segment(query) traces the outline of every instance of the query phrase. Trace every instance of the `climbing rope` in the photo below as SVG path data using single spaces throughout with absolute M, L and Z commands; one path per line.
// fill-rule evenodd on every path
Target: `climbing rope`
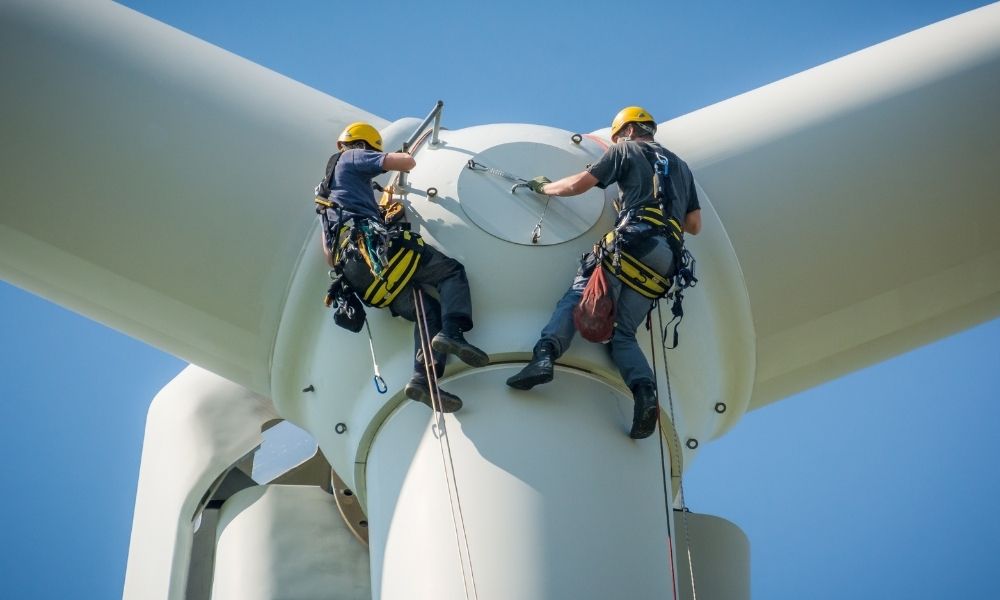
M 681 505 L 682 519 L 692 595 L 692 600 L 697 600 L 697 596 L 690 541 L 688 519 L 689 510 L 686 504 L 684 492 L 683 474 L 678 472 L 678 488 Z M 667 346 L 664 338 L 662 345 L 665 380 L 668 394 L 668 404 L 671 422 L 676 423 L 670 380 L 668 364 L 666 357 Z M 656 305 L 659 323 L 662 327 L 662 311 L 659 301 Z M 651 350 L 655 359 L 655 352 L 652 340 L 652 330 L 650 327 L 651 343 Z M 657 388 L 657 401 L 659 405 L 659 393 Z
M 673 535 L 671 524 L 671 505 L 667 481 L 667 469 L 663 441 L 664 433 L 660 417 L 660 406 L 658 386 L 654 386 L 657 403 L 657 423 L 658 427 L 657 436 L 659 444 L 660 464 L 660 472 L 663 490 L 664 507 L 667 526 L 668 556 L 671 578 L 673 599 L 677 600 L 678 589 L 674 564 Z M 656 356 L 651 319 L 651 310 L 647 313 L 646 326 L 650 334 L 650 343 L 653 373 L 656 373 Z M 671 420 L 673 418 L 671 405 Z
M 471 551 L 460 498 L 452 451 L 448 437 L 441 403 L 437 377 L 427 324 L 422 290 L 414 288 L 413 292 L 415 301 L 417 322 L 425 371 L 431 398 L 435 435 L 438 440 L 444 470 L 455 531 L 466 599 L 479 598 L 476 584 L 471 555 Z M 466 558 L 468 562 L 468 575 L 465 568 Z M 462 550 L 464 537 L 465 559 Z M 472 593 L 470 597 L 470 580 Z

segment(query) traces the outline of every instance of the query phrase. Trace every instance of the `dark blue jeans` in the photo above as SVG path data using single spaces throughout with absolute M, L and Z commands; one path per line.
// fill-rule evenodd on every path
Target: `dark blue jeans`
M 652 301 L 624 285 L 617 277 L 609 276 L 608 280 L 616 303 L 616 323 L 609 345 L 611 357 L 628 387 L 642 380 L 655 381 L 655 377 L 636 339 L 636 331 L 652 307 Z M 542 330 L 539 343 L 546 342 L 554 348 L 556 357 L 562 355 L 569 347 L 576 332 L 572 316 L 573 309 L 578 303 L 589 280 L 589 273 L 578 272 L 571 286 L 558 302 L 549 322 Z M 673 254 L 665 238 L 661 236 L 650 237 L 643 245 L 641 253 L 628 252 L 665 277 L 672 276 Z

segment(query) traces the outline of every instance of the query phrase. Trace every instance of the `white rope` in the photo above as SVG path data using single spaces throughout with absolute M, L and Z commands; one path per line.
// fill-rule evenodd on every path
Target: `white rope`
M 673 537 L 671 526 L 672 511 L 667 482 L 667 469 L 663 441 L 664 434 L 660 414 L 660 405 L 658 387 L 655 386 L 657 407 L 657 423 L 658 429 L 656 433 L 659 445 L 660 461 L 660 471 L 667 529 L 668 553 L 668 559 L 671 577 L 671 588 L 673 600 L 677 600 L 678 589 L 674 564 Z M 647 325 L 650 335 L 650 348 L 652 356 L 654 374 L 656 370 L 656 354 L 650 316 L 651 310 L 647 315 Z
M 431 399 L 433 428 L 436 432 L 435 436 L 438 440 L 444 470 L 455 531 L 465 593 L 467 600 L 474 597 L 478 600 L 478 593 L 472 563 L 470 547 L 462 509 L 452 452 L 446 428 L 444 414 L 442 409 L 436 371 L 426 319 L 422 290 L 415 287 L 413 291 L 415 303 L 418 330 Z M 465 567 L 466 557 L 468 561 L 468 575 Z M 472 584 L 472 596 L 470 596 L 470 579 Z M 464 539 L 465 550 L 464 558 L 462 548 Z
M 697 600 L 697 596 L 690 541 L 688 521 L 688 515 L 689 511 L 686 504 L 684 492 L 683 473 L 678 473 L 678 489 L 681 503 L 682 519 L 684 533 L 692 596 L 692 600 Z M 667 348 L 665 342 L 662 345 L 665 380 L 668 393 L 668 404 L 670 412 L 671 422 L 676 423 L 674 407 L 670 382 L 669 370 L 666 355 Z M 662 327 L 662 314 L 660 303 L 657 301 L 657 308 L 659 325 Z

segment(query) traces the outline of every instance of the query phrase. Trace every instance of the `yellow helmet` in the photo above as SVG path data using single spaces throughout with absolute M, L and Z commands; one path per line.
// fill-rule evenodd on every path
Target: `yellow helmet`
M 348 125 L 339 136 L 337 142 L 338 149 L 342 148 L 342 144 L 360 140 L 367 142 L 374 149 L 381 152 L 383 148 L 382 143 L 382 139 L 377 129 L 365 122 L 355 122 Z
M 648 111 L 638 106 L 631 106 L 621 109 L 614 118 L 611 127 L 611 133 L 612 139 L 626 124 L 634 122 L 646 123 L 650 122 L 655 124 L 655 121 Z

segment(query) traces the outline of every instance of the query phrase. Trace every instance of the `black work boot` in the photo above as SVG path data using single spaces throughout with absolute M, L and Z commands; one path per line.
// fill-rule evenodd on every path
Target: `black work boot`
M 634 439 L 642 439 L 650 436 L 655 431 L 659 412 L 659 408 L 654 384 L 648 380 L 642 380 L 635 383 L 632 387 L 634 402 L 634 416 L 631 430 L 629 436 Z
M 420 402 L 425 404 L 433 409 L 433 403 L 429 384 L 426 375 L 422 373 L 414 373 L 410 380 L 406 385 L 404 389 L 404 393 L 408 399 Z M 450 413 L 455 412 L 462 408 L 463 404 L 462 400 L 457 396 L 437 387 L 438 399 L 442 413 Z
M 450 331 L 443 330 L 434 336 L 431 342 L 431 346 L 434 351 L 455 355 L 466 364 L 475 367 L 482 367 L 489 364 L 489 356 L 482 350 L 466 341 L 460 330 Z
M 531 361 L 519 372 L 506 380 L 508 386 L 522 390 L 528 390 L 537 385 L 550 382 L 553 378 L 555 352 L 551 345 L 540 341 L 534 348 Z

